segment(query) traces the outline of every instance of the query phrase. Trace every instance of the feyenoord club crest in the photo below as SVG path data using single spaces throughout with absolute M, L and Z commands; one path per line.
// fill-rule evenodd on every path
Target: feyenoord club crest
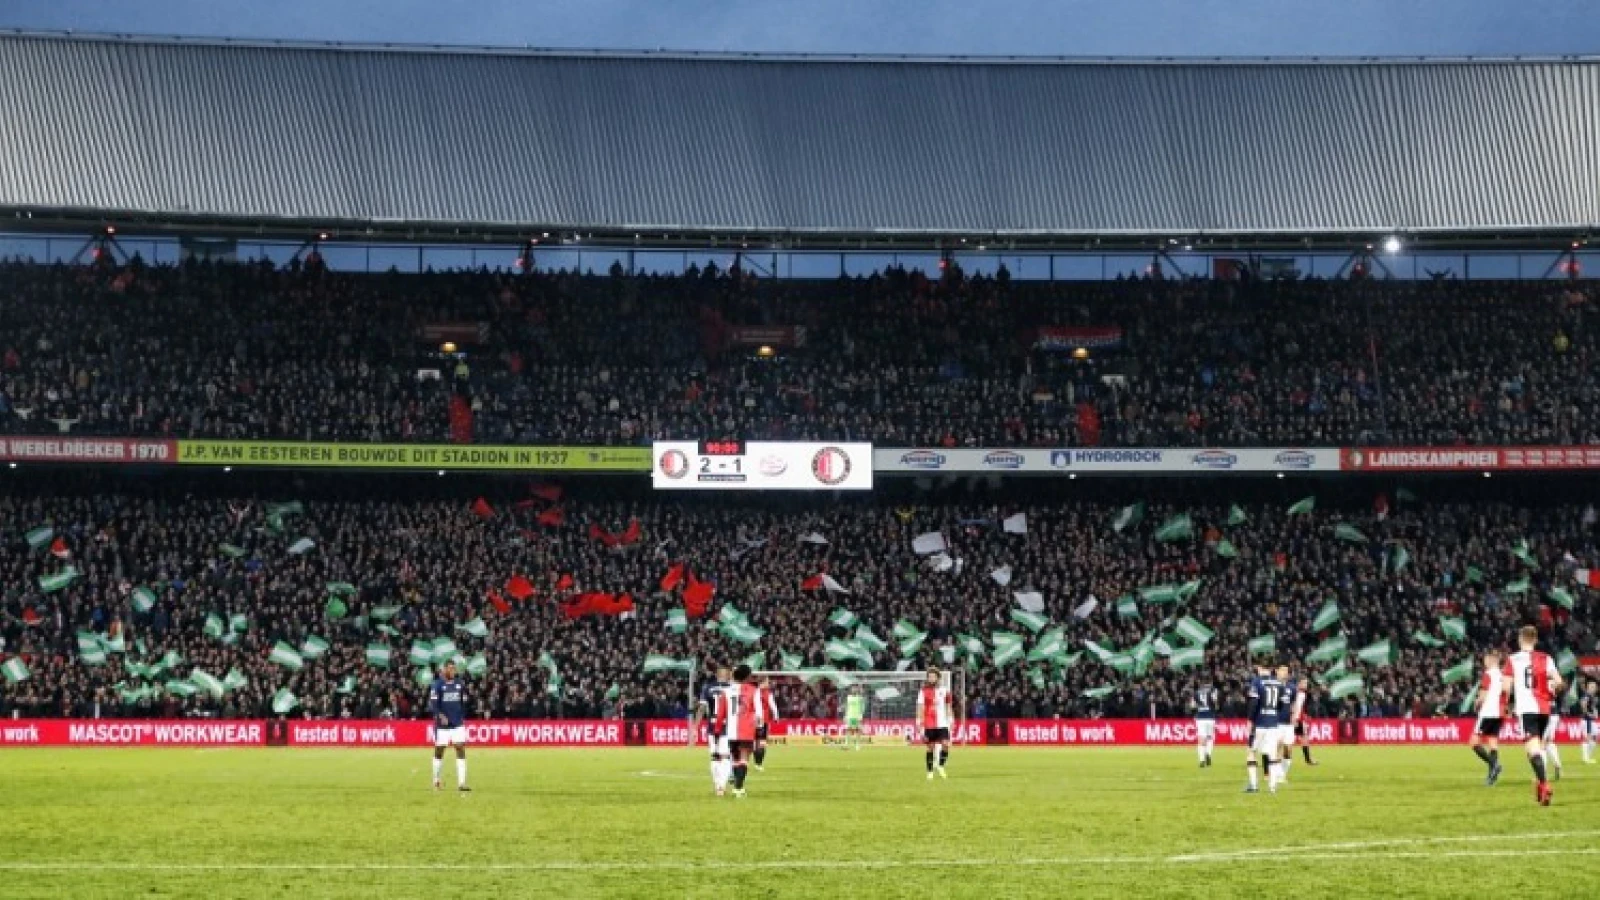
M 850 475 L 852 463 L 848 454 L 839 447 L 825 446 L 816 452 L 813 457 L 811 466 L 814 477 L 824 485 L 833 486 L 843 483 Z
M 683 451 L 673 449 L 663 453 L 659 462 L 660 471 L 667 477 L 673 479 L 681 479 L 689 473 L 690 467 L 688 457 Z

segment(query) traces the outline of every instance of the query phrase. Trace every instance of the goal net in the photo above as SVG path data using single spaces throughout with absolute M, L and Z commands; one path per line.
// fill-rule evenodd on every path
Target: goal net
M 773 741 L 788 744 L 806 744 L 866 746 L 904 746 L 908 739 L 919 743 L 923 736 L 916 726 L 916 705 L 927 674 L 922 671 L 841 671 L 832 669 L 760 671 L 754 674 L 770 679 L 781 725 L 773 730 Z M 957 727 L 966 718 L 965 671 L 941 672 L 941 682 L 950 692 Z M 860 695 L 864 710 L 861 734 L 846 741 L 845 715 L 850 695 Z M 951 732 L 959 734 L 959 726 Z

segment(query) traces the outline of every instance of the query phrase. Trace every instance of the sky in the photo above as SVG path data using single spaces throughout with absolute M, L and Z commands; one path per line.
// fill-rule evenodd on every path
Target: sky
M 620 49 L 962 55 L 1097 56 L 1484 56 L 1600 53 L 1600 16 L 1581 0 L 1055 0 L 823 0 L 787 3 L 770 0 L 246 0 L 0 0 L 0 28 L 378 43 L 406 43 Z

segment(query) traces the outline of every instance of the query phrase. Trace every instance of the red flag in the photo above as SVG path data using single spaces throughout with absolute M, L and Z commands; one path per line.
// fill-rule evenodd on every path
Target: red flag
M 1594 589 L 1600 589 L 1600 569 L 1578 569 L 1574 571 L 1574 578 L 1578 583 Z
M 507 594 L 519 601 L 525 601 L 536 593 L 535 586 L 526 578 L 519 574 L 510 578 L 505 584 L 504 588 Z
M 591 539 L 608 546 L 616 546 L 616 540 L 612 535 L 602 528 L 596 523 L 591 523 L 588 530 L 588 535 Z
M 709 582 L 698 581 L 691 572 L 688 576 L 688 583 L 683 589 L 681 597 L 687 614 L 691 617 L 697 618 L 705 614 L 714 596 L 714 585 Z
M 634 544 L 640 539 L 642 532 L 640 522 L 635 518 L 631 518 L 627 527 L 621 535 L 619 539 L 619 543 L 624 546 Z
M 1286 570 L 1287 566 L 1287 555 L 1282 552 L 1276 552 L 1273 557 L 1275 568 L 1281 571 Z
M 661 580 L 660 585 L 660 589 L 666 592 L 670 592 L 674 590 L 683 582 L 685 573 L 685 567 L 682 563 L 671 567 Z
M 801 585 L 801 589 L 807 591 L 814 591 L 822 589 L 824 585 L 823 575 L 819 574 L 803 580 Z
M 576 584 L 571 574 L 562 574 L 559 579 L 556 585 L 556 590 L 562 592 L 571 590 Z
M 38 625 L 41 620 L 37 612 L 31 606 L 24 609 L 21 619 L 26 626 L 33 626 Z
M 552 503 L 557 502 L 562 498 L 563 489 L 560 485 L 550 484 L 535 484 L 530 486 L 530 495 Z
M 550 527 L 558 527 L 565 524 L 566 520 L 564 510 L 558 507 L 554 507 L 540 512 L 536 520 L 541 526 Z
M 50 549 L 51 554 L 59 559 L 71 559 L 72 553 L 64 538 L 58 536 L 52 543 Z
M 511 611 L 511 606 L 509 602 L 495 590 L 490 589 L 486 595 L 489 602 L 498 614 L 505 615 Z
M 480 497 L 473 504 L 471 508 L 472 512 L 480 518 L 485 520 L 492 519 L 495 515 L 495 510 L 484 498 Z

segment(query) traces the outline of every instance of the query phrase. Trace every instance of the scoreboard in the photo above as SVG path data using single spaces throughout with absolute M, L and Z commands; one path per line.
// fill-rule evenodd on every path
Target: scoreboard
M 660 441 L 653 443 L 652 484 L 658 490 L 702 489 L 717 490 L 869 490 L 873 487 L 872 448 L 869 443 L 807 442 L 769 442 L 734 440 L 705 440 L 697 441 Z

